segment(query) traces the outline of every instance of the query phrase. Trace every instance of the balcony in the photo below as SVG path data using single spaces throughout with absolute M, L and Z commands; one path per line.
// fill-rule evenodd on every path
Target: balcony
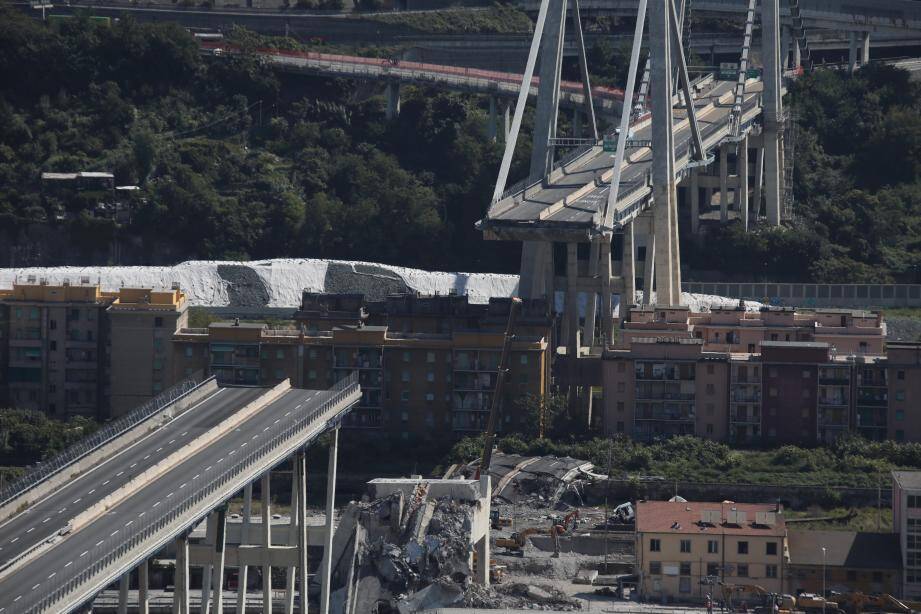
M 653 421 L 676 422 L 694 422 L 696 418 L 694 412 L 676 412 L 658 411 L 654 410 L 650 411 L 644 411 L 638 409 L 635 414 L 635 421 Z
M 343 426 L 349 428 L 362 428 L 373 429 L 380 428 L 382 424 L 382 417 L 380 409 L 364 409 L 359 406 L 355 408 L 346 415 L 343 421 Z
M 827 397 L 819 397 L 817 400 L 817 404 L 820 406 L 833 407 L 849 407 L 849 401 L 847 398 L 839 396 L 831 396 Z
M 760 412 L 738 412 L 730 412 L 730 422 L 737 424 L 756 424 L 760 425 L 761 421 L 761 417 Z
M 860 407 L 883 408 L 888 407 L 888 402 L 887 395 L 870 395 L 860 394 L 859 390 L 856 401 L 856 406 Z
M 732 391 L 730 398 L 732 402 L 745 403 L 760 403 L 762 399 L 760 392 L 753 392 L 746 394 L 736 391 Z

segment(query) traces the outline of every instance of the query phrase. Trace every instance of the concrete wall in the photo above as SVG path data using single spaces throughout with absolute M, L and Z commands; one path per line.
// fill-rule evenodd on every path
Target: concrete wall
M 688 292 L 710 294 L 758 301 L 774 305 L 813 307 L 900 307 L 921 306 L 921 284 L 837 284 L 781 283 L 772 282 L 760 283 L 683 282 L 682 291 Z

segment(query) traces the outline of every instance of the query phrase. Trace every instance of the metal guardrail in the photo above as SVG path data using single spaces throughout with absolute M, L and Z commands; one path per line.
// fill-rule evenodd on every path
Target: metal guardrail
M 41 482 L 101 447 L 147 419 L 151 416 L 215 377 L 212 377 L 200 382 L 193 378 L 187 379 L 177 384 L 118 419 L 107 424 L 88 437 L 74 444 L 53 458 L 40 462 L 27 473 L 0 491 L 0 506 L 26 492 Z
M 67 604 L 59 603 L 73 593 L 82 589 L 88 593 L 70 599 L 90 598 L 93 592 L 86 587 L 97 575 L 109 572 L 112 579 L 128 570 L 207 513 L 210 508 L 203 511 L 195 507 L 209 503 L 208 499 L 216 494 L 226 495 L 218 503 L 246 485 L 240 482 L 246 472 L 280 446 L 287 442 L 343 401 L 360 390 L 357 373 L 354 372 L 333 386 L 334 394 L 316 410 L 289 423 L 282 422 L 270 429 L 267 440 L 233 465 L 223 464 L 201 473 L 199 478 L 188 481 L 187 495 L 170 506 L 162 506 L 163 512 L 157 515 L 155 507 L 145 513 L 144 518 L 133 522 L 88 551 L 86 560 L 91 562 L 87 568 L 79 569 L 77 564 L 63 569 L 43 581 L 39 587 L 30 591 L 30 596 L 13 605 L 25 614 L 35 614 L 52 611 L 63 612 Z M 97 579 L 100 590 L 109 579 Z M 144 548 L 145 552 L 138 555 L 132 551 Z M 189 513 L 193 514 L 191 522 L 188 517 Z

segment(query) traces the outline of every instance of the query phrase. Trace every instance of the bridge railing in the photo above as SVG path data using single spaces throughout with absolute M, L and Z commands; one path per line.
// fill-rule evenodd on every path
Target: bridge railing
M 76 462 L 136 426 L 164 408 L 183 397 L 196 388 L 214 378 L 212 377 L 200 382 L 194 378 L 187 379 L 177 384 L 118 419 L 108 423 L 88 437 L 79 441 L 52 458 L 39 462 L 25 474 L 0 491 L 0 505 L 4 504 L 27 491 L 44 480 Z
M 330 388 L 332 395 L 315 410 L 297 418 L 292 422 L 282 422 L 269 428 L 261 443 L 234 464 L 224 463 L 202 472 L 197 479 L 188 480 L 186 494 L 167 504 L 146 510 L 142 519 L 133 519 L 129 526 L 123 526 L 86 553 L 87 566 L 72 565 L 52 574 L 18 604 L 26 614 L 54 611 L 59 612 L 68 611 L 88 599 L 106 584 L 128 571 L 243 487 L 255 467 L 261 469 L 264 464 L 271 461 L 273 453 L 296 437 L 316 421 L 360 391 L 356 371 Z M 336 419 L 348 410 L 350 406 L 332 418 Z

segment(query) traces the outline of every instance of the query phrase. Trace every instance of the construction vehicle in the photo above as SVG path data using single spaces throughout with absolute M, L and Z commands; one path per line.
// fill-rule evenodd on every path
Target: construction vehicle
M 576 521 L 579 517 L 579 510 L 573 510 L 564 517 L 562 521 L 553 525 L 553 529 L 557 535 L 563 535 L 575 529 Z
M 849 614 L 860 614 L 864 612 L 881 612 L 901 614 L 910 614 L 913 610 L 911 605 L 889 594 L 869 595 L 859 592 L 833 593 L 832 597 L 841 610 Z
M 722 583 L 720 587 L 723 602 L 727 610 L 731 612 L 740 605 L 747 604 L 744 595 L 750 595 L 755 602 L 752 604 L 757 614 L 791 614 L 797 607 L 796 601 L 793 596 L 769 592 L 759 585 L 731 584 Z
M 484 439 L 484 446 L 481 461 L 476 473 L 477 480 L 482 475 L 488 475 L 494 443 L 496 425 L 501 407 L 502 393 L 508 369 L 511 346 L 514 339 L 514 329 L 518 313 L 521 306 L 521 299 L 512 296 L 509 308 L 509 314 L 499 363 L 497 367 L 496 381 L 492 398 Z
M 796 605 L 797 609 L 807 612 L 807 614 L 837 614 L 842 611 L 839 607 L 837 602 L 827 600 L 824 596 L 811 593 L 801 593 L 796 598 Z
M 496 538 L 495 545 L 497 547 L 504 548 L 508 554 L 516 554 L 523 557 L 523 550 L 527 542 L 529 536 L 547 532 L 543 529 L 532 527 L 519 532 L 515 532 L 509 538 L 501 537 Z

